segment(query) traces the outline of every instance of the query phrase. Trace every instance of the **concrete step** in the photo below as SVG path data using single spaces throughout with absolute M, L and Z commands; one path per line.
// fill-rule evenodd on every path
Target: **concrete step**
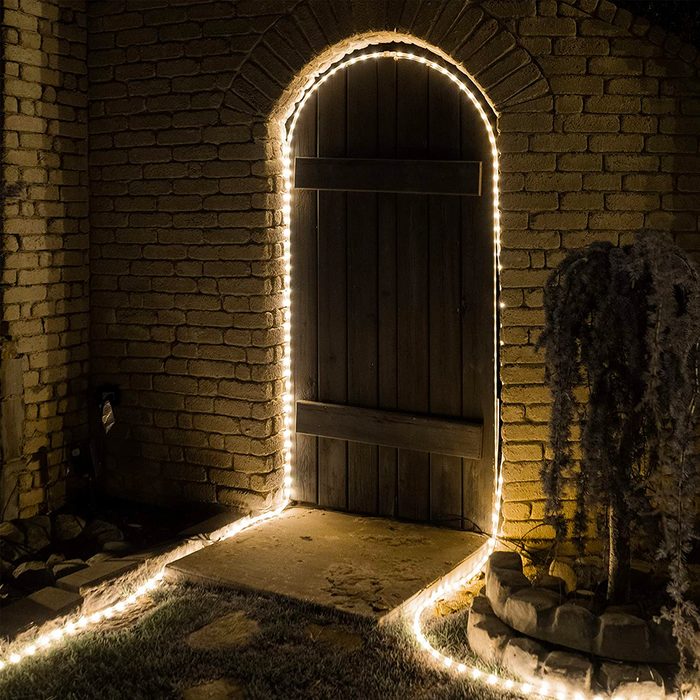
M 469 565 L 486 541 L 485 537 L 471 533 L 385 519 L 299 507 L 287 510 L 279 517 L 228 540 L 214 544 L 170 564 L 167 569 L 171 575 L 187 580 L 208 582 L 241 590 L 250 590 L 287 596 L 378 620 L 384 620 L 416 595 L 457 567 Z

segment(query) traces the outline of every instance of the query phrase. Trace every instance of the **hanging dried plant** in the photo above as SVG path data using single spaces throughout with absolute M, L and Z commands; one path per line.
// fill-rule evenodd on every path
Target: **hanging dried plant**
M 697 269 L 670 237 L 657 232 L 638 232 L 632 244 L 620 247 L 600 242 L 570 253 L 547 280 L 544 297 L 545 327 L 538 344 L 545 349 L 546 379 L 554 397 L 549 436 L 554 457 L 543 465 L 541 476 L 546 496 L 546 516 L 560 535 L 564 535 L 563 494 L 565 483 L 573 482 L 576 504 L 571 533 L 582 547 L 592 519 L 598 519 L 607 535 L 608 602 L 624 601 L 629 593 L 631 536 L 653 513 L 661 524 L 658 558 L 667 561 L 670 578 L 668 592 L 674 605 L 662 614 L 671 620 L 681 653 L 683 675 L 693 667 L 700 672 L 700 614 L 687 597 L 689 586 L 686 558 L 692 547 L 700 473 L 694 438 L 698 415 L 697 404 L 700 387 L 700 280 Z M 573 459 L 572 427 L 580 425 L 581 460 L 577 465 Z M 585 386 L 585 400 L 576 402 L 576 391 Z

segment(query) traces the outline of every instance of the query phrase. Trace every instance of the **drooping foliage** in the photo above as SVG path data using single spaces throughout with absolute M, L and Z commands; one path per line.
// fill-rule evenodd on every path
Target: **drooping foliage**
M 567 485 L 572 485 L 576 504 L 571 534 L 582 544 L 592 520 L 596 519 L 608 534 L 608 600 L 621 600 L 627 595 L 630 560 L 630 534 L 653 515 L 660 521 L 659 558 L 667 561 L 670 577 L 669 592 L 675 606 L 664 614 L 672 620 L 678 643 L 687 658 L 700 659 L 697 630 L 700 617 L 697 610 L 686 598 L 689 586 L 686 558 L 692 547 L 700 471 L 694 436 L 698 415 L 697 402 L 700 389 L 700 281 L 698 272 L 685 253 L 664 233 L 645 231 L 637 234 L 632 244 L 621 247 L 599 242 L 569 253 L 548 280 L 545 289 L 545 328 L 538 344 L 545 349 L 546 379 L 553 395 L 550 436 L 553 458 L 544 464 L 541 475 L 547 499 L 546 513 L 560 534 L 564 532 L 563 502 Z M 574 460 L 573 427 L 580 427 L 580 460 Z

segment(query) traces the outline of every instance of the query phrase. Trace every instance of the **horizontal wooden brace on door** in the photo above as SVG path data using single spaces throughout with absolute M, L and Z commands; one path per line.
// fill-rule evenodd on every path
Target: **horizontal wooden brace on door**
M 470 459 L 481 459 L 483 424 L 383 410 L 309 401 L 296 401 L 296 431 L 303 434 L 406 449 L 462 457 Z
M 406 193 L 481 196 L 482 165 L 481 161 L 456 161 L 335 158 L 296 157 L 295 162 L 295 174 L 294 185 L 297 189 Z

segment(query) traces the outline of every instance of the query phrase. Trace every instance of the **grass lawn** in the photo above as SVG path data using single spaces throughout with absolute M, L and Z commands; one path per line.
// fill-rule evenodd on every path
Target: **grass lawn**
M 201 695 L 196 697 L 221 698 L 287 699 L 296 698 L 428 699 L 473 698 L 495 700 L 503 697 L 468 681 L 435 669 L 416 646 L 403 625 L 380 629 L 371 623 L 301 603 L 192 585 L 168 584 L 154 595 L 154 604 L 129 624 L 82 634 L 55 651 L 0 672 L 0 696 L 3 700 L 76 699 L 82 700 L 195 697 L 187 688 L 224 677 L 237 691 L 228 695 Z M 258 628 L 241 644 L 226 648 L 193 648 L 188 642 L 188 634 L 238 610 L 244 612 L 248 627 Z M 464 648 L 466 616 L 458 613 L 432 623 L 432 635 L 446 648 Z

